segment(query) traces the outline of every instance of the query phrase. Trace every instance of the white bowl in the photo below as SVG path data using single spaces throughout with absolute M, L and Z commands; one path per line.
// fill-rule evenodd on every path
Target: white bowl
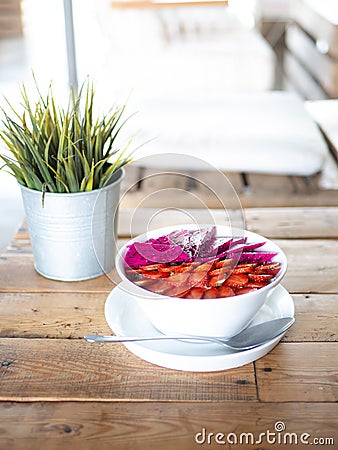
M 266 241 L 266 243 L 260 250 L 278 253 L 272 260 L 281 263 L 281 269 L 275 278 L 266 286 L 251 292 L 230 297 L 210 299 L 188 299 L 161 295 L 147 290 L 135 284 L 126 277 L 124 258 L 128 246 L 135 242 L 144 242 L 151 237 L 156 238 L 176 230 L 203 228 L 192 225 L 177 225 L 154 230 L 136 237 L 123 246 L 116 257 L 116 268 L 119 275 L 122 279 L 129 294 L 133 295 L 140 306 L 157 329 L 166 334 L 181 334 L 203 336 L 219 336 L 230 337 L 237 334 L 248 325 L 266 301 L 285 274 L 287 266 L 287 260 L 285 254 L 276 244 L 262 236 L 255 233 L 217 225 L 217 236 L 243 236 L 248 238 L 247 243 Z

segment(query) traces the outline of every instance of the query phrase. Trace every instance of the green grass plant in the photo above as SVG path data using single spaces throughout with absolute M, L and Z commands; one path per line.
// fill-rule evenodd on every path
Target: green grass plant
M 67 108 L 57 105 L 50 85 L 46 97 L 42 96 L 36 83 L 37 97 L 33 102 L 29 97 L 24 84 L 21 89 L 21 94 L 23 110 L 19 112 L 8 102 L 9 110 L 2 109 L 3 114 L 2 127 L 0 131 L 0 136 L 11 153 L 11 156 L 0 154 L 4 164 L 15 177 L 20 184 L 29 188 L 43 192 L 66 193 L 89 191 L 103 187 L 107 184 L 113 174 L 132 160 L 132 153 L 129 149 L 132 140 L 129 140 L 122 148 L 116 144 L 122 128 L 128 119 L 124 119 L 125 106 L 115 106 L 106 114 L 96 118 L 94 111 L 94 88 L 92 83 L 88 81 L 82 85 L 78 94 L 70 90 Z

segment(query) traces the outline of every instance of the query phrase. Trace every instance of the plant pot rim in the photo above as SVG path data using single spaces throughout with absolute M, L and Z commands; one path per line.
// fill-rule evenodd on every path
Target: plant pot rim
M 45 196 L 52 197 L 60 198 L 60 196 L 67 197 L 79 197 L 83 196 L 94 195 L 98 193 L 109 189 L 113 186 L 121 182 L 125 175 L 125 171 L 123 167 L 117 171 L 112 174 L 111 179 L 112 181 L 107 184 L 104 187 L 88 191 L 84 191 L 71 193 L 58 193 L 45 191 Z M 42 195 L 43 191 L 32 189 L 19 183 L 18 183 L 20 188 L 31 193 L 31 194 L 35 193 L 37 195 Z

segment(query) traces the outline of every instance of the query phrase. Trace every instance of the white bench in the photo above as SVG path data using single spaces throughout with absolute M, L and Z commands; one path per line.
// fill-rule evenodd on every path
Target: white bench
M 239 90 L 262 91 L 273 89 L 275 81 L 275 54 L 268 43 L 254 27 L 242 23 L 232 5 L 228 7 L 223 4 L 207 6 L 202 1 L 200 7 L 193 2 L 190 6 L 159 7 L 158 3 L 142 1 L 137 9 L 135 0 L 128 8 L 113 8 L 110 16 L 107 12 L 102 18 L 102 31 L 106 37 L 105 41 L 107 57 L 105 64 L 110 70 L 110 89 L 123 86 L 128 92 L 133 91 L 133 96 L 139 89 L 151 94 L 155 91 L 166 93 L 171 90 L 179 89 L 184 92 L 194 90 L 207 89 L 216 92 L 220 90 L 235 91 Z M 249 18 L 253 21 L 254 17 L 248 11 Z M 118 1 L 117 6 L 128 4 Z M 152 8 L 143 6 L 148 3 Z
M 183 97 L 170 96 L 145 100 L 140 105 L 140 113 L 138 117 L 138 123 L 143 131 L 140 141 L 157 136 L 154 140 L 144 146 L 139 153 L 140 157 L 152 155 L 159 155 L 135 163 L 141 166 L 179 169 L 176 158 L 167 154 L 183 154 L 201 158 L 219 170 L 227 172 L 274 174 L 310 177 L 321 171 L 328 154 L 328 148 L 318 128 L 306 110 L 303 102 L 295 94 L 284 92 L 267 92 L 263 93 L 202 95 Z M 190 166 L 191 171 L 199 168 Z

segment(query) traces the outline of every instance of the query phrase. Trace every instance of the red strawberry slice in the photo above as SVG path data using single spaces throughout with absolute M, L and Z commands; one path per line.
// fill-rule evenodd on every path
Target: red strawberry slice
M 236 288 L 244 286 L 248 283 L 249 279 L 248 278 L 245 274 L 232 274 L 226 279 L 225 284 L 228 286 Z
M 255 269 L 255 273 L 266 273 L 269 271 L 274 270 L 278 270 L 279 272 L 281 265 L 281 263 L 277 262 L 275 263 L 270 263 L 262 264 L 258 265 Z
M 256 265 L 256 264 L 252 263 L 254 264 L 239 264 L 232 270 L 232 274 L 247 274 L 251 273 L 254 269 Z
M 190 289 L 190 290 L 185 297 L 185 298 L 196 299 L 201 299 L 203 296 L 205 289 L 204 289 L 201 287 L 194 287 Z
M 157 281 L 153 281 L 153 283 L 151 286 L 147 287 L 147 289 L 155 293 L 163 295 L 170 295 L 170 286 L 165 280 L 161 281 L 162 280 L 155 280 Z
M 225 274 L 229 272 L 230 268 L 224 267 L 222 268 L 217 268 L 213 270 L 210 271 L 209 274 L 212 277 L 217 276 L 224 277 Z
M 168 264 L 164 265 L 161 269 L 161 271 L 170 273 L 173 272 L 174 272 L 174 267 L 175 269 L 176 265 L 175 266 L 173 265 Z
M 212 287 L 210 288 L 205 290 L 204 294 L 203 295 L 203 299 L 213 299 L 218 297 L 218 289 L 214 287 Z
M 193 286 L 202 286 L 202 287 L 207 285 L 207 280 L 208 280 L 207 276 L 205 272 L 195 272 L 195 271 L 191 273 L 187 282 Z
M 222 260 L 215 262 L 215 266 L 216 268 L 227 267 L 234 265 L 235 263 L 234 259 L 225 259 L 223 260 Z
M 223 274 L 225 275 L 223 277 L 217 276 L 210 278 L 208 285 L 211 287 L 216 287 L 220 286 L 225 282 L 227 278 L 227 274 Z
M 235 295 L 235 293 L 231 287 L 223 285 L 224 286 L 219 287 L 218 290 L 218 295 L 216 295 L 220 298 L 226 297 L 230 297 Z
M 212 267 L 213 266 L 213 262 L 208 262 L 206 263 L 200 264 L 194 268 L 194 272 L 203 272 L 207 273 Z
M 144 277 L 154 279 L 165 278 L 169 277 L 169 273 L 165 272 L 155 271 L 145 271 L 143 274 Z
M 169 283 L 175 286 L 179 286 L 185 284 L 187 284 L 188 279 L 190 275 L 190 272 L 187 272 L 183 273 L 175 273 L 173 274 L 167 279 Z
M 270 281 L 273 275 L 269 274 L 250 274 L 252 273 L 248 274 L 249 280 L 255 282 L 266 282 Z
M 269 282 L 255 281 L 251 281 L 247 283 L 246 287 L 251 288 L 259 289 L 267 285 L 268 283 Z
M 145 266 L 140 266 L 139 270 L 142 272 L 147 271 L 153 271 L 160 270 L 167 266 L 164 264 L 153 264 Z
M 125 272 L 127 276 L 133 275 L 141 273 L 144 273 L 139 269 L 135 269 L 125 268 Z
M 184 298 L 185 298 L 188 293 L 189 293 L 190 289 L 191 288 L 185 289 L 183 291 L 182 287 L 178 288 L 177 287 L 173 290 L 171 290 L 166 294 L 173 297 Z
M 280 269 L 269 269 L 271 270 L 267 270 L 265 273 L 270 275 L 273 276 L 277 275 L 280 271 Z
M 188 265 L 179 265 L 169 266 L 161 270 L 165 272 L 177 273 L 181 273 L 188 272 L 191 270 L 191 266 L 190 264 Z
M 150 289 L 150 287 L 156 283 L 156 281 L 152 279 L 141 278 L 133 282 L 137 285 L 144 288 L 149 289 Z
M 239 288 L 235 290 L 236 295 L 244 294 L 255 291 L 258 289 L 256 288 L 249 287 L 245 287 L 243 288 Z

